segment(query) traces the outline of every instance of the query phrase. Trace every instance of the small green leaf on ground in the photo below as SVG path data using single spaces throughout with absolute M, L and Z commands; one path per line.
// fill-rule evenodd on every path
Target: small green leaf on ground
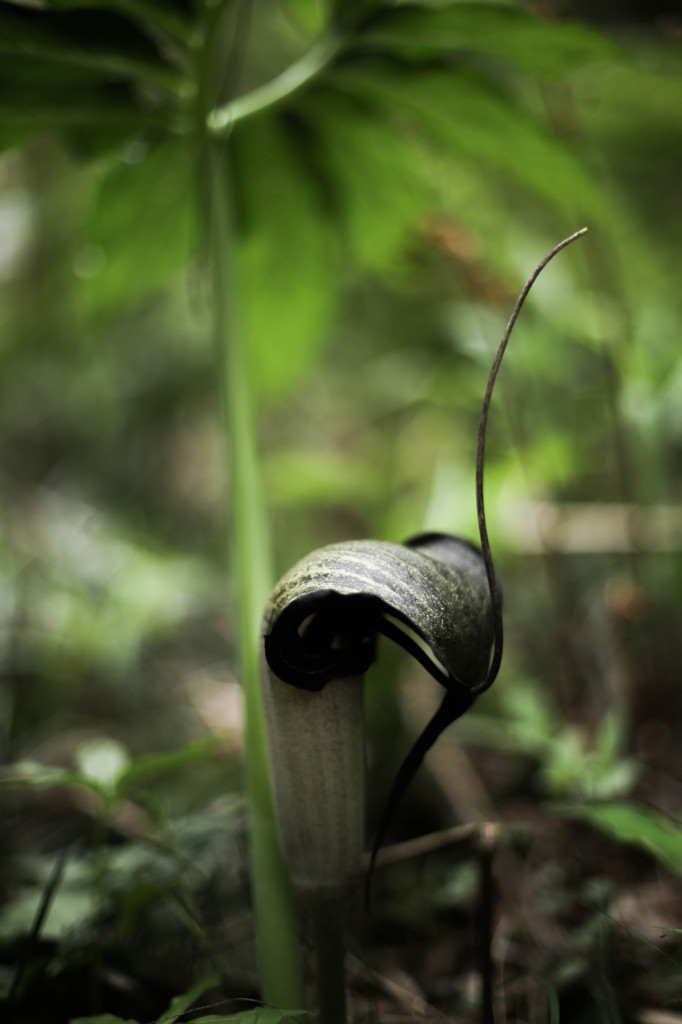
M 70 1020 L 69 1024 L 140 1024 L 136 1021 L 131 1019 L 124 1019 L 114 1015 L 106 1013 L 90 1017 L 82 1017 Z
M 197 740 L 191 740 L 171 751 L 144 755 L 125 766 L 117 780 L 117 793 L 132 793 L 137 785 L 153 782 L 173 776 L 193 765 L 213 761 L 220 747 L 220 737 L 214 734 Z
M 159 1020 L 159 1024 L 175 1024 L 179 1016 L 192 1006 L 192 1005 L 203 993 L 209 989 L 219 985 L 220 980 L 216 972 L 209 976 L 200 980 L 186 992 L 173 998 L 167 1010 Z
M 233 1015 L 207 1016 L 195 1019 L 194 1024 L 281 1024 L 303 1015 L 306 1011 L 298 1010 L 292 1010 L 288 1011 L 270 1007 L 259 1007 L 250 1010 L 239 1012 Z
M 682 874 L 682 824 L 667 818 L 644 806 L 631 803 L 625 804 L 606 804 L 563 806 L 556 809 L 561 815 L 585 820 L 599 830 L 617 841 L 634 845 L 647 850 L 676 874 Z

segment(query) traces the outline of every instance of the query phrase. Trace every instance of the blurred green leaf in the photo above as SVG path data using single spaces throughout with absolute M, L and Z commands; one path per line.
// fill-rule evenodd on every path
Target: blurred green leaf
M 111 1014 L 106 1013 L 88 1017 L 81 1017 L 70 1020 L 69 1024 L 138 1024 L 137 1021 L 130 1019 L 124 1019 Z
M 82 251 L 90 256 L 79 272 L 82 280 L 80 292 L 86 313 L 97 318 L 109 318 L 133 307 L 151 292 L 167 286 L 186 266 L 192 250 L 195 229 L 194 188 L 192 154 L 182 141 L 168 139 L 149 149 L 143 141 L 132 143 L 121 158 L 109 163 L 97 183 Z
M 135 786 L 148 780 L 160 777 L 165 778 L 193 764 L 215 758 L 220 741 L 215 735 L 197 740 L 190 741 L 177 749 L 166 753 L 146 755 L 138 758 L 123 769 L 118 778 L 118 792 L 130 792 Z
M 157 16 L 161 17 L 164 10 L 171 10 L 189 19 L 194 11 L 196 6 L 193 0 L 45 0 L 45 6 L 58 10 L 68 10 L 78 8 L 101 8 L 126 12 L 131 16 L 138 15 L 141 19 L 146 13 L 150 16 Z
M 0 787 L 10 789 L 19 788 L 32 789 L 38 791 L 57 787 L 74 788 L 86 788 L 103 799 L 106 794 L 105 789 L 99 781 L 85 774 L 67 771 L 28 760 L 22 760 L 3 768 L 0 774 Z
M 665 817 L 644 806 L 632 803 L 607 804 L 560 806 L 553 809 L 564 816 L 578 818 L 588 822 L 603 833 L 618 841 L 638 846 L 648 851 L 675 873 L 682 874 L 682 824 Z
M 93 69 L 63 66 L 34 57 L 5 55 L 0 62 L 0 148 L 6 148 L 26 142 L 38 135 L 60 131 L 72 133 L 82 128 L 92 151 L 94 135 L 97 140 L 106 139 L 108 147 L 139 130 L 165 124 L 166 115 L 153 107 L 141 107 L 130 84 L 122 80 L 113 81 Z
M 473 860 L 468 860 L 463 863 L 455 865 L 449 870 L 445 879 L 434 895 L 434 903 L 441 908 L 452 908 L 464 905 L 471 900 L 472 894 L 476 892 L 479 873 L 478 865 Z
M 77 8 L 102 8 L 128 15 L 131 19 L 166 31 L 179 41 L 187 41 L 187 34 L 196 13 L 193 0 L 47 0 L 47 6 L 57 10 L 69 10 Z
M 481 75 L 461 67 L 415 69 L 373 59 L 361 59 L 348 62 L 328 75 L 338 86 L 377 106 L 377 115 L 394 121 L 436 143 L 442 153 L 473 161 L 511 176 L 537 196 L 568 214 L 599 216 L 608 205 L 595 179 L 576 155 L 541 123 L 523 110 L 506 94 Z
M 175 1024 L 179 1016 L 189 1009 L 192 1005 L 203 993 L 209 989 L 220 985 L 220 979 L 218 975 L 214 973 L 207 977 L 200 980 L 186 992 L 173 998 L 167 1010 L 162 1016 L 163 1024 Z
M 97 737 L 78 747 L 75 754 L 75 759 L 80 772 L 88 778 L 98 783 L 107 791 L 113 791 L 129 764 L 130 758 L 125 748 L 117 741 L 109 737 Z
M 344 27 L 348 25 L 354 28 L 375 10 L 383 6 L 386 0 L 328 0 L 334 23 Z
M 436 7 L 414 4 L 380 10 L 360 35 L 360 44 L 386 48 L 404 55 L 420 57 L 446 52 L 470 56 L 475 59 L 492 58 L 528 75 L 547 77 L 562 76 L 588 63 L 623 59 L 624 53 L 614 42 L 581 24 L 563 19 L 540 18 L 513 7 L 486 3 L 452 3 Z
M 74 65 L 125 77 L 137 77 L 174 90 L 180 86 L 179 74 L 164 59 L 150 37 L 126 18 L 108 11 L 81 10 L 61 12 L 21 7 L 5 2 L 0 2 L 0 54 L 33 58 L 69 65 Z
M 597 735 L 595 748 L 590 749 L 584 732 L 576 727 L 567 726 L 553 737 L 546 748 L 543 764 L 543 777 L 550 792 L 555 795 L 572 795 L 593 800 L 605 800 L 624 795 L 632 787 L 639 773 L 639 767 L 635 761 L 624 756 L 620 748 L 609 751 L 601 746 L 602 731 Z
M 253 1009 L 230 1015 L 211 1015 L 194 1018 L 194 1024 L 279 1024 L 293 1019 L 294 1015 L 299 1018 L 306 1011 L 298 1010 L 285 1011 L 267 1007 L 258 1007 Z M 73 1019 L 69 1024 L 137 1024 L 136 1021 L 128 1020 L 109 1014 L 103 1014 L 97 1016 Z M 159 1024 L 165 1024 L 168 1017 L 164 1016 L 159 1019 Z M 171 1018 L 172 1022 L 177 1019 L 177 1014 Z
M 494 747 L 524 752 L 528 755 L 541 758 L 547 747 L 553 740 L 560 727 L 555 707 L 546 692 L 530 680 L 518 679 L 500 693 L 499 698 L 503 714 L 499 717 L 480 714 L 474 710 L 465 716 L 461 724 L 461 729 L 465 738 Z
M 626 756 L 626 747 L 625 724 L 621 715 L 613 711 L 605 714 L 599 726 L 591 749 L 586 752 L 583 774 L 580 787 L 576 787 L 576 792 L 583 792 L 590 800 L 606 800 L 625 795 L 635 782 L 640 772 L 640 766 L 635 759 Z
M 593 800 L 612 799 L 627 792 L 636 780 L 640 768 L 635 760 L 625 755 L 622 722 L 613 714 L 606 714 L 593 740 L 584 727 L 563 723 L 544 690 L 529 681 L 517 680 L 500 695 L 500 704 L 504 715 L 498 718 L 471 712 L 462 723 L 461 732 L 470 742 L 483 744 L 491 748 L 508 749 L 537 759 L 540 764 L 542 780 L 548 791 L 555 796 L 570 796 Z
M 17 598 L 30 604 L 33 657 L 42 659 L 51 678 L 61 679 L 66 689 L 86 664 L 91 672 L 115 673 L 119 679 L 128 674 L 146 638 L 170 634 L 214 599 L 214 586 L 201 560 L 172 555 L 155 544 L 145 544 L 122 531 L 120 525 L 99 514 L 93 506 L 72 501 L 68 496 L 47 490 L 33 510 L 36 532 L 30 541 L 33 563 L 32 578 L 23 582 L 25 596 Z M 85 430 L 99 411 L 97 396 L 81 413 Z M 87 388 L 89 382 L 83 365 L 78 366 Z M 23 558 L 24 536 L 17 553 Z
M 195 1019 L 193 1024 L 279 1024 L 307 1014 L 302 1010 L 282 1010 L 270 1007 L 258 1007 L 231 1015 L 205 1016 Z
M 294 24 L 309 36 L 314 36 L 320 33 L 326 23 L 328 6 L 326 0 L 284 0 L 284 6 Z
M 580 789 L 585 773 L 585 740 L 582 730 L 575 726 L 567 726 L 550 737 L 546 737 L 545 759 L 543 766 L 543 775 L 550 792 L 556 795 L 570 793 Z
M 318 167 L 323 171 L 333 198 L 340 236 L 348 243 L 355 259 L 362 265 L 372 269 L 385 270 L 392 266 L 414 230 L 422 224 L 432 200 L 417 166 L 413 142 L 400 135 L 386 119 L 371 116 L 361 108 L 332 93 L 318 92 L 301 100 L 297 107 L 309 120 L 311 127 L 311 144 L 314 148 Z
M 268 490 L 275 502 L 300 509 L 308 505 L 320 505 L 326 503 L 360 503 L 377 499 L 381 489 L 377 480 L 374 466 L 337 451 L 300 449 L 290 447 L 271 457 L 268 474 Z
M 329 225 L 321 191 L 311 168 L 305 164 L 304 148 L 296 137 L 296 127 L 286 119 L 271 115 L 265 115 L 237 125 L 233 135 L 239 212 L 241 216 L 241 236 L 239 242 L 239 267 L 240 295 L 255 380 L 263 391 L 280 394 L 290 389 L 310 367 L 323 343 L 339 288 L 335 239 Z
M 410 74 L 386 68 L 376 78 L 363 76 L 363 91 L 368 91 L 382 105 L 389 99 L 394 117 L 396 110 L 409 118 L 413 125 L 442 147 L 442 151 L 509 174 L 538 197 L 573 216 L 579 211 L 597 217 L 607 205 L 595 178 L 577 156 L 540 121 L 526 113 L 506 94 L 481 76 L 463 69 L 446 69 Z

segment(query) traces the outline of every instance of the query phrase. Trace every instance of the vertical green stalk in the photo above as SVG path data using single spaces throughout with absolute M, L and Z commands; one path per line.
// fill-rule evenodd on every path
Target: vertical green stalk
M 348 905 L 352 900 L 351 887 L 334 892 L 317 892 L 309 894 L 313 931 L 313 939 L 316 956 L 317 984 L 317 1011 L 320 1024 L 347 1024 L 347 1010 L 345 976 L 345 943 L 344 936 Z
M 277 1006 L 290 1009 L 302 1006 L 301 974 L 291 885 L 280 853 L 274 823 L 266 734 L 259 682 L 260 623 L 271 586 L 270 546 L 259 467 L 250 385 L 235 269 L 230 193 L 229 139 L 208 145 L 208 235 L 212 268 L 214 332 L 219 369 L 231 498 L 231 543 L 232 573 L 239 624 L 241 676 L 246 708 L 246 784 L 251 817 L 252 880 L 258 953 L 263 999 Z

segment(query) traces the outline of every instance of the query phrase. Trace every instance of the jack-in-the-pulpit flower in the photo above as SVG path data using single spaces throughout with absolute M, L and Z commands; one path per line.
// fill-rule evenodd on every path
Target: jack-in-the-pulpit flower
M 374 660 L 379 633 L 405 647 L 445 688 L 443 704 L 429 726 L 429 747 L 439 732 L 469 707 L 487 678 L 494 633 L 494 619 L 484 561 L 481 553 L 465 540 L 433 533 L 415 538 L 404 545 L 369 541 L 353 541 L 324 547 L 299 562 L 276 586 L 267 609 L 263 629 L 263 686 L 270 747 L 276 814 L 283 852 L 298 887 L 344 886 L 360 878 L 364 845 L 364 773 L 363 676 Z
M 402 545 L 371 541 L 350 541 L 318 549 L 293 567 L 275 587 L 264 615 L 261 676 L 268 735 L 275 813 L 282 851 L 298 891 L 304 893 L 313 922 L 318 972 L 318 1004 L 320 1024 L 346 1024 L 342 934 L 347 901 L 362 876 L 364 843 L 364 786 L 365 752 L 363 712 L 363 677 L 375 659 L 377 637 L 381 634 L 403 646 L 445 689 L 441 704 L 418 738 L 398 772 L 375 837 L 368 879 L 385 829 L 405 789 L 434 740 L 495 680 L 501 663 L 503 641 L 501 588 L 493 566 L 484 514 L 483 479 L 486 422 L 495 380 L 516 318 L 535 279 L 553 256 L 587 230 L 583 229 L 558 244 L 535 269 L 521 293 L 506 328 L 489 376 L 479 423 L 475 488 L 481 550 L 462 539 L 441 534 L 423 534 Z

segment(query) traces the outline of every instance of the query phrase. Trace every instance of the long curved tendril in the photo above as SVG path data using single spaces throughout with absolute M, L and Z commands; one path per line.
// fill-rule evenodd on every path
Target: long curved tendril
M 507 324 L 493 363 L 488 380 L 478 427 L 475 488 L 479 535 L 489 588 L 494 619 L 494 640 L 493 653 L 486 677 L 475 691 L 480 694 L 493 683 L 498 674 L 502 659 L 503 645 L 503 629 L 501 595 L 494 568 L 487 530 L 484 503 L 484 490 L 483 486 L 486 432 L 489 408 L 496 379 L 513 329 L 523 304 L 539 274 L 556 255 L 574 241 L 587 233 L 588 229 L 584 227 L 563 240 L 552 249 L 535 268 L 519 295 Z
M 401 765 L 386 803 L 380 824 L 374 839 L 365 880 L 365 904 L 369 910 L 371 883 L 377 854 L 390 821 L 409 784 L 422 762 L 425 755 L 443 731 L 470 707 L 477 695 L 485 691 L 497 677 L 502 660 L 503 644 L 502 598 L 492 558 L 486 523 L 483 486 L 487 419 L 495 382 L 513 329 L 525 300 L 538 276 L 551 260 L 563 249 L 588 231 L 585 227 L 566 238 L 553 248 L 534 269 L 519 295 L 507 324 L 490 371 L 478 426 L 475 487 L 480 542 L 490 595 L 494 621 L 493 652 L 486 675 L 482 682 L 464 693 L 459 686 L 447 690 L 441 704 L 415 742 Z

